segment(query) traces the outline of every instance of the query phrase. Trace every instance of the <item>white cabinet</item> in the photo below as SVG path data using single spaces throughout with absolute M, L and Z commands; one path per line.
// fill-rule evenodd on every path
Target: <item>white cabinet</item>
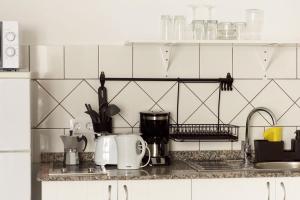
M 19 151 L 30 150 L 30 79 L 0 79 L 0 124 L 1 128 L 0 135 L 0 151 Z
M 128 200 L 164 200 L 168 199 L 177 200 L 259 200 L 299 200 L 300 178 L 241 178 L 199 179 L 153 180 L 95 181 L 58 181 L 42 182 L 42 200 Z M 20 192 L 12 194 L 16 196 L 9 196 L 9 199 L 24 199 L 19 196 Z M 2 188 L 5 184 L 0 181 L 0 185 Z M 4 190 L 4 197 L 7 195 Z M 14 184 L 19 184 L 16 180 Z M 17 188 L 23 189 L 21 186 Z
M 275 200 L 275 180 L 271 178 L 227 178 L 225 179 L 202 179 L 192 180 L 192 200 L 242 200 Z
M 276 200 L 299 200 L 300 181 L 300 178 L 296 177 L 290 178 L 285 177 L 287 178 L 277 178 L 276 181 Z
M 176 200 L 191 200 L 191 180 L 185 179 L 180 180 L 150 180 L 122 181 L 118 181 L 118 200 L 165 200 L 169 199 Z
M 30 200 L 31 180 L 30 173 L 31 169 L 30 162 L 30 152 L 18 153 L 8 152 L 6 153 L 0 153 L 0 168 L 1 166 L 0 175 L 0 200 Z
M 87 183 L 87 200 L 117 200 L 117 181 L 91 181 Z
M 117 200 L 117 181 L 56 181 L 50 182 L 42 182 L 42 200 L 98 200 Z

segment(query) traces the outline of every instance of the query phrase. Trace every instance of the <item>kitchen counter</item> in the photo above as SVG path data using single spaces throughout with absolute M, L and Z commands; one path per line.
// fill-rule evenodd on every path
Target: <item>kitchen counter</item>
M 183 161 L 173 161 L 171 166 L 162 166 L 150 167 L 150 166 L 137 170 L 119 170 L 114 167 L 108 167 L 106 171 L 107 174 L 101 173 L 100 172 L 92 173 L 85 172 L 81 173 L 63 173 L 59 172 L 62 168 L 55 166 L 58 163 L 45 163 L 40 165 L 40 169 L 37 178 L 38 181 L 74 181 L 83 180 L 81 181 L 90 180 L 134 180 L 157 179 L 187 179 L 192 176 L 197 175 L 197 172 Z
M 111 167 L 107 169 L 107 174 L 99 173 L 62 173 L 56 170 L 61 170 L 62 166 L 61 163 L 49 163 L 41 164 L 39 172 L 37 178 L 38 181 L 78 181 L 101 180 L 136 180 L 159 179 L 201 179 L 224 178 L 244 178 L 267 177 L 300 177 L 300 170 L 274 170 L 256 169 L 252 167 L 248 168 L 239 167 L 223 169 L 202 169 L 194 165 L 192 161 L 188 161 L 174 160 L 170 166 L 166 166 L 146 167 L 142 169 L 136 170 L 119 170 L 115 168 Z

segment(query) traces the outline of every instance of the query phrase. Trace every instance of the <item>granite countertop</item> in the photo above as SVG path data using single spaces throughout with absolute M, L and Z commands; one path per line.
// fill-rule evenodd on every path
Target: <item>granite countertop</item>
M 61 173 L 62 163 L 59 159 L 54 162 L 42 163 L 40 165 L 37 177 L 37 181 L 78 181 L 101 180 L 136 180 L 159 179 L 200 179 L 223 178 L 244 178 L 267 177 L 300 177 L 300 170 L 276 170 L 256 169 L 252 167 L 248 168 L 244 168 L 240 164 L 230 168 L 218 169 L 213 169 L 209 166 L 208 168 L 200 168 L 194 163 L 199 161 L 203 164 L 203 159 L 210 160 L 209 164 L 211 164 L 214 160 L 225 161 L 229 163 L 242 163 L 237 158 L 240 158 L 231 155 L 227 156 L 223 153 L 210 152 L 210 154 L 199 156 L 192 155 L 190 151 L 185 154 L 181 153 L 177 156 L 173 156 L 173 160 L 171 166 L 150 166 L 137 170 L 119 170 L 114 167 L 107 167 L 107 174 L 103 174 L 103 171 L 99 170 L 98 173 Z M 226 161 L 225 158 L 236 158 L 234 161 Z M 90 163 L 87 165 L 92 165 L 90 160 L 82 163 Z M 187 155 L 190 155 L 189 160 L 182 158 L 187 158 Z M 174 157 L 178 159 L 174 161 Z M 58 156 L 51 156 L 57 158 Z M 235 153 L 234 155 L 239 155 Z

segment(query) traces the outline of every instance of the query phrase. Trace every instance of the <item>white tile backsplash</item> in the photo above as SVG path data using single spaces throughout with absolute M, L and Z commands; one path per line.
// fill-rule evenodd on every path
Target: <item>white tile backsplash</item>
M 299 119 L 300 113 L 300 108 L 298 104 L 293 104 L 287 111 L 278 121 L 279 126 L 280 125 L 291 126 L 297 126 L 300 122 L 300 117 Z
M 60 102 L 65 98 L 67 97 L 67 95 L 71 93 L 81 81 L 79 80 L 39 80 L 39 83 L 53 96 L 56 100 Z
M 33 129 L 32 132 L 32 144 L 33 162 L 39 162 L 40 160 L 40 153 L 43 152 L 63 152 L 64 149 L 63 144 L 59 136 L 64 134 L 64 130 L 62 129 Z
M 48 46 L 38 45 L 36 46 L 30 46 L 30 69 L 32 78 L 36 78 L 37 79 L 41 78 L 52 79 L 60 79 L 64 78 L 64 59 L 63 46 Z
M 222 150 L 230 150 L 232 149 L 231 142 L 200 142 L 200 151 L 203 150 L 201 151 L 205 151 Z
M 200 149 L 200 145 L 199 147 L 200 143 L 198 142 L 180 142 L 170 141 L 170 150 L 173 151 L 199 151 Z
M 200 45 L 200 77 L 207 78 L 205 77 L 217 78 L 222 77 L 226 77 L 227 73 L 232 73 L 232 45 L 224 45 L 220 46 L 212 45 Z
M 120 93 L 120 94 L 113 99 L 111 103 L 118 105 L 120 109 L 121 110 L 120 115 L 127 120 L 127 121 L 132 127 L 136 125 L 139 121 L 139 112 L 149 110 L 155 103 L 136 83 L 132 82 Z M 119 125 L 116 126 L 119 127 Z
M 76 79 L 85 78 L 97 78 L 98 76 L 98 45 L 93 45 L 85 46 L 77 45 L 75 46 L 66 46 L 65 49 L 65 77 L 68 78 L 78 78 Z
M 275 82 L 284 90 L 293 101 L 297 101 L 300 97 L 300 89 L 299 91 L 300 85 L 300 80 L 276 80 Z
M 300 78 L 300 47 L 298 44 L 297 47 L 297 78 Z
M 27 71 L 31 70 L 29 68 L 30 63 L 29 58 L 30 60 L 29 55 L 30 55 L 29 51 L 30 53 L 29 46 L 27 45 L 21 45 L 19 50 L 20 58 L 19 57 L 21 71 L 29 72 Z
M 56 46 L 30 45 L 30 53 L 26 47 L 22 47 L 23 56 L 21 60 L 23 66 L 30 65 L 33 78 L 39 80 L 32 82 L 32 125 L 44 129 L 33 129 L 34 160 L 38 161 L 40 152 L 48 151 L 61 152 L 63 147 L 59 137 L 69 127 L 69 119 L 76 117 L 88 117 L 85 113 L 85 103 L 90 103 L 94 109 L 98 110 L 97 90 L 100 85 L 98 78 L 99 72 L 104 71 L 108 77 L 165 77 L 166 72 L 162 65 L 160 45 L 136 45 L 132 46 L 114 45 L 82 45 Z M 171 141 L 170 146 L 172 151 L 197 150 L 239 150 L 243 139 L 244 140 L 246 117 L 254 107 L 263 106 L 270 108 L 277 116 L 279 125 L 284 126 L 284 142 L 289 142 L 285 147 L 290 148 L 290 140 L 296 127 L 300 127 L 298 117 L 300 113 L 300 81 L 296 77 L 296 64 L 300 59 L 299 52 L 296 56 L 296 46 L 267 46 L 195 45 L 173 45 L 172 49 L 168 77 L 183 77 L 196 78 L 200 76 L 204 78 L 217 77 L 223 77 L 233 69 L 234 83 L 234 90 L 230 92 L 222 92 L 221 101 L 221 121 L 241 126 L 239 142 L 175 142 Z M 172 123 L 176 123 L 177 82 L 146 82 L 106 81 L 105 85 L 108 91 L 108 100 L 121 108 L 121 114 L 114 117 L 114 132 L 118 133 L 139 132 L 139 112 L 147 110 L 163 110 L 171 112 Z M 182 83 L 180 87 L 179 118 L 180 122 L 191 123 L 217 123 L 217 114 L 218 84 Z M 265 126 L 270 126 L 270 119 L 265 113 L 253 115 L 251 126 L 260 126 L 249 129 L 254 139 L 262 139 L 262 134 Z M 88 151 L 93 151 L 94 147 L 93 136 L 89 135 Z M 270 62 L 270 66 L 267 72 L 263 71 L 264 62 Z M 262 79 L 265 73 L 270 80 Z M 298 68 L 298 78 L 300 73 Z
M 272 110 L 277 117 L 278 117 L 282 116 L 287 109 L 293 104 L 293 102 L 278 86 L 275 82 L 271 82 L 252 102 L 252 104 L 256 107 L 260 107 L 262 106 L 267 107 Z
M 59 105 L 59 106 L 56 107 L 49 115 L 37 128 L 69 128 L 70 121 L 73 117 L 67 112 L 66 111 L 63 107 Z
M 104 45 L 99 47 L 99 62 L 100 72 L 105 70 L 105 75 L 108 77 L 132 77 L 132 46 L 107 45 Z
M 183 84 L 182 83 L 180 89 L 179 108 L 179 123 L 185 123 L 189 118 L 196 110 L 202 103 L 199 100 L 192 91 L 191 91 Z
M 233 51 L 233 74 L 235 78 L 262 78 L 266 75 L 267 78 L 295 78 L 296 72 L 296 47 L 276 46 L 234 46 Z M 266 67 L 269 70 L 265 71 Z
M 166 70 L 162 64 L 161 47 L 163 46 L 157 45 L 133 45 L 133 76 L 136 77 L 162 77 L 160 78 L 166 77 Z M 170 62 L 168 73 L 168 77 L 184 77 L 195 78 L 199 77 L 199 45 L 176 45 L 171 47 L 171 51 Z
M 97 111 L 98 111 L 98 97 L 96 92 L 84 81 L 82 81 L 80 85 L 60 104 L 65 107 L 70 113 L 74 118 L 81 117 L 86 115 L 88 115 L 84 113 L 86 110 L 85 104 L 91 104 L 92 108 Z
M 297 63 L 296 60 L 297 55 L 296 52 L 296 47 L 294 46 L 286 46 L 282 47 L 272 47 L 274 48 L 273 52 L 274 50 L 273 56 L 274 56 L 270 62 L 270 66 L 268 71 L 267 72 L 267 77 L 270 78 L 296 78 Z
M 35 127 L 39 125 L 49 114 L 58 104 L 46 91 L 45 89 L 44 89 L 39 85 L 37 81 L 32 81 L 31 86 L 31 117 L 32 127 Z

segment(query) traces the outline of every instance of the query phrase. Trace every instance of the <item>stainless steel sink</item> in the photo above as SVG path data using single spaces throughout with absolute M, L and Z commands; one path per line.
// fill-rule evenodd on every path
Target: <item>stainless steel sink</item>
M 262 162 L 260 163 L 256 163 L 254 164 L 254 168 L 259 169 L 273 169 L 284 170 L 284 169 L 288 170 L 292 170 L 292 169 L 296 170 L 296 169 L 300 170 L 300 162 Z
M 244 166 L 244 162 L 241 160 L 232 160 L 216 161 L 210 160 L 212 161 L 205 161 L 191 160 L 186 161 L 186 162 L 189 166 L 198 171 L 228 171 L 228 170 L 232 171 L 237 170 L 241 170 L 245 169 Z

